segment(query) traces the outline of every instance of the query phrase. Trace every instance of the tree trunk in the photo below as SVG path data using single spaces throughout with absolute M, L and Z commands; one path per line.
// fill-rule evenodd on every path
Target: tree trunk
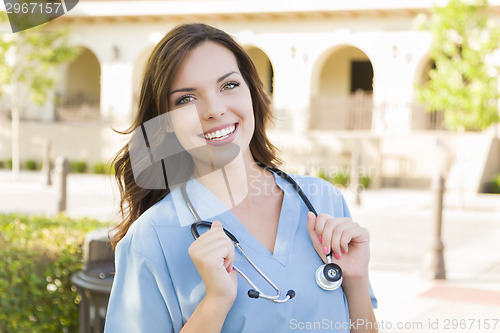
M 20 129 L 19 127 L 20 121 L 20 112 L 19 107 L 17 102 L 17 98 L 13 97 L 12 110 L 12 172 L 13 180 L 17 181 L 20 177 L 19 178 L 20 170 L 20 154 L 19 141 L 20 137 L 19 133 Z M 14 91 L 14 95 L 16 95 L 17 91 Z

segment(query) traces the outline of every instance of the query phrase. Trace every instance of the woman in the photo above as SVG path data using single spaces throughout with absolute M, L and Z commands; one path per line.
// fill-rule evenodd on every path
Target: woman
M 132 127 L 135 131 L 130 143 L 115 158 L 116 175 L 122 194 L 121 207 L 124 220 L 118 227 L 114 240 L 116 247 L 116 273 L 107 313 L 106 332 L 283 332 L 295 330 L 376 332 L 373 310 L 377 300 L 371 295 L 368 278 L 369 233 L 352 220 L 343 197 L 333 186 L 315 177 L 292 176 L 320 214 L 316 216 L 310 212 L 290 184 L 273 170 L 279 163 L 275 148 L 266 137 L 266 125 L 270 119 L 270 106 L 251 60 L 241 47 L 225 32 L 203 24 L 181 25 L 170 31 L 154 50 L 147 65 L 140 97 L 139 112 Z M 297 295 L 283 305 L 247 297 L 248 284 L 236 274 L 236 266 L 269 295 L 273 290 L 234 248 L 222 227 L 233 233 L 254 263 L 282 290 L 293 289 Z M 324 263 L 330 250 L 343 271 L 343 287 L 332 291 L 323 290 L 315 283 L 315 270 Z M 194 241 L 190 226 L 195 220 L 182 193 L 182 187 L 203 220 L 214 221 L 210 229 L 200 230 L 200 236 Z

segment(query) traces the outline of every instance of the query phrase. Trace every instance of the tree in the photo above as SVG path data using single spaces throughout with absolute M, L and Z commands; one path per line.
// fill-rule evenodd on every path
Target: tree
M 444 110 L 444 121 L 447 128 L 454 130 L 461 128 L 468 130 L 483 130 L 500 121 L 498 106 L 499 93 L 498 86 L 499 67 L 491 63 L 492 54 L 498 49 L 500 41 L 500 31 L 485 15 L 488 5 L 486 0 L 451 0 L 445 7 L 433 7 L 431 20 L 427 24 L 426 28 L 430 30 L 432 37 L 430 56 L 435 63 L 435 68 L 430 70 L 430 80 L 423 85 L 417 87 L 417 99 L 424 104 L 426 110 L 431 112 L 440 110 Z
M 9 102 L 12 115 L 12 162 L 14 179 L 18 178 L 19 170 L 19 125 L 22 88 L 27 87 L 29 91 L 29 95 L 34 104 L 39 106 L 46 102 L 50 92 L 54 87 L 57 81 L 57 67 L 63 63 L 74 59 L 78 53 L 77 48 L 68 45 L 68 30 L 49 30 L 47 24 L 23 31 L 12 34 L 5 34 L 0 36 L 0 95 L 6 90 L 10 90 Z M 7 22 L 7 16 L 5 12 L 0 12 L 0 24 Z

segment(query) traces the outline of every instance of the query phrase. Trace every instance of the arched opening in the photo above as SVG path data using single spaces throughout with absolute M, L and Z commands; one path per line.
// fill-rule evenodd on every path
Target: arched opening
M 262 50 L 254 46 L 250 46 L 245 48 L 245 50 L 249 55 L 253 62 L 256 67 L 259 76 L 263 84 L 264 90 L 269 96 L 272 100 L 273 92 L 273 85 L 274 73 L 272 64 L 269 58 Z
M 413 110 L 412 129 L 419 130 L 444 130 L 444 112 L 441 110 L 430 112 L 426 111 L 424 106 L 420 103 L 415 103 Z M 422 69 L 417 74 L 416 81 L 418 84 L 423 86 L 430 81 L 430 74 L 431 70 L 435 69 L 436 65 L 434 60 L 427 57 L 421 67 Z
M 154 49 L 154 46 L 150 46 L 139 54 L 135 60 L 134 64 L 133 75 L 133 102 L 132 111 L 134 115 L 137 110 L 139 102 L 139 98 L 143 80 L 144 78 L 144 73 L 147 62 L 151 54 Z
M 68 64 L 64 80 L 65 84 L 61 95 L 57 99 L 56 116 L 58 120 L 81 121 L 96 120 L 100 119 L 101 68 L 98 59 L 92 51 L 85 47 L 81 47 L 80 52 L 76 59 Z
M 373 97 L 373 79 L 374 73 L 372 63 L 366 54 L 358 48 L 348 45 L 331 49 L 317 62 L 316 77 L 313 81 L 312 97 L 310 105 L 310 118 L 309 125 L 310 129 L 327 130 L 364 130 L 371 129 L 372 121 Z

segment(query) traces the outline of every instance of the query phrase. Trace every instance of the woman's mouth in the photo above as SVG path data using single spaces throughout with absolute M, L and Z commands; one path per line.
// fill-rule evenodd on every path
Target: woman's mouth
M 204 138 L 209 141 L 220 141 L 225 139 L 229 137 L 235 131 L 237 124 L 232 124 L 228 126 L 221 129 L 218 129 L 214 131 L 210 132 L 204 133 Z

